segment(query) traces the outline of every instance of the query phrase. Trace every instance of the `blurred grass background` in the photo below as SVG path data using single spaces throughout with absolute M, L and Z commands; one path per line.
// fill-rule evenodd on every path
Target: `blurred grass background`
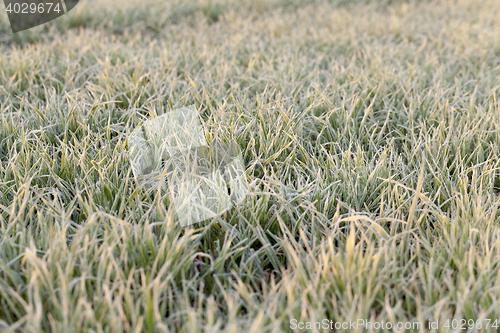
M 361 320 L 398 322 L 440 320 L 442 333 L 447 319 L 500 319 L 500 237 L 498 208 L 500 183 L 499 104 L 500 7 L 498 1 L 265 1 L 85 1 L 59 20 L 13 36 L 4 10 L 0 10 L 0 332 L 273 332 L 290 331 L 290 321 Z M 219 218 L 185 229 L 176 224 L 167 199 L 160 193 L 151 193 L 134 182 L 127 156 L 127 135 L 147 116 L 194 104 L 202 116 L 208 140 L 233 137 L 241 147 L 252 189 L 245 202 Z

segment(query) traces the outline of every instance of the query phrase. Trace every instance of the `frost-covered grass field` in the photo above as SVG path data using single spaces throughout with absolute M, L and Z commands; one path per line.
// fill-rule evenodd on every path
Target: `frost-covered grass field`
M 447 319 L 482 320 L 483 331 L 495 331 L 494 320 L 500 318 L 500 146 L 498 129 L 500 125 L 500 5 L 498 1 L 318 1 L 262 0 L 251 2 L 190 0 L 176 2 L 152 1 L 84 0 L 71 13 L 47 25 L 12 36 L 2 5 L 0 30 L 0 332 L 270 332 L 291 331 L 290 322 L 369 320 L 373 322 L 422 322 L 438 319 L 442 333 Z M 186 228 L 177 224 L 166 198 L 142 189 L 132 175 L 127 154 L 127 136 L 139 123 L 142 116 L 194 105 L 201 115 L 208 140 L 234 138 L 241 148 L 251 189 L 245 201 L 219 218 Z

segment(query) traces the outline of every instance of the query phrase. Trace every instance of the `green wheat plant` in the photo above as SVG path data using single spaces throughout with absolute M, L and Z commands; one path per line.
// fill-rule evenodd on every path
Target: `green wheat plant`
M 424 323 L 423 332 L 430 319 L 442 323 L 436 332 L 450 332 L 443 325 L 448 320 L 500 320 L 500 144 L 499 140 L 500 114 L 500 6 L 496 0 L 418 1 L 332 1 L 259 0 L 252 2 L 229 0 L 145 1 L 87 0 L 56 21 L 12 36 L 5 11 L 0 9 L 0 332 L 292 332 L 291 320 L 302 322 L 363 320 Z M 176 221 L 171 200 L 160 190 L 152 190 L 134 177 L 129 156 L 129 138 L 142 120 L 190 105 L 199 113 L 207 142 L 237 142 L 249 187 L 246 197 L 228 211 L 202 223 L 183 227 Z

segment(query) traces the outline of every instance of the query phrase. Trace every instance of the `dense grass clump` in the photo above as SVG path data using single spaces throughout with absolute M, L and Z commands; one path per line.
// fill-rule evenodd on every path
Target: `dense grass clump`
M 496 1 L 321 1 L 261 0 L 249 3 L 234 1 L 87 0 L 57 21 L 13 36 L 3 12 L 0 23 L 0 331 L 41 332 L 247 332 L 291 331 L 290 321 L 354 321 L 425 322 L 439 319 L 441 332 L 447 319 L 500 319 L 500 232 L 499 201 L 500 179 L 499 105 L 500 69 L 500 7 Z M 147 191 L 134 180 L 127 154 L 128 135 L 145 117 L 192 105 L 200 112 L 208 140 L 233 139 L 241 146 L 251 192 L 242 204 L 214 220 L 185 228 L 178 225 L 163 193 Z

